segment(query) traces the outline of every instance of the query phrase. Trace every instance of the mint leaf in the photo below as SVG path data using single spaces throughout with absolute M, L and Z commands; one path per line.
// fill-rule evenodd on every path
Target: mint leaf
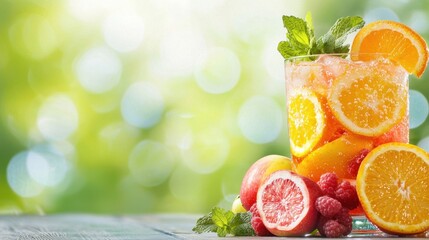
M 295 49 L 290 42 L 286 41 L 280 41 L 278 45 L 278 50 L 285 59 L 301 55 L 305 54 L 299 49 Z
M 247 213 L 237 213 L 231 221 L 230 223 L 231 229 L 231 233 L 236 236 L 251 236 L 255 235 L 254 231 L 251 225 L 251 220 L 252 216 L 250 212 L 245 212 Z
M 313 45 L 315 41 L 314 28 L 312 18 L 311 12 L 307 12 L 306 16 L 305 17 L 305 21 L 306 21 L 309 34 L 310 38 L 310 46 L 314 46 Z
M 364 21 L 361 17 L 357 16 L 351 17 L 345 17 L 338 19 L 335 23 L 329 30 L 327 33 L 317 40 L 315 50 L 314 52 L 319 53 L 345 53 L 349 52 L 349 45 L 343 45 L 348 35 L 361 28 L 365 25 Z
M 229 223 L 234 216 L 234 212 L 233 214 L 232 211 L 228 211 L 224 209 L 216 207 L 215 206 L 212 210 L 212 219 L 215 224 L 219 227 L 221 228 L 227 226 L 228 226 Z
M 198 219 L 196 225 L 192 230 L 193 231 L 200 234 L 206 232 L 216 232 L 218 227 L 217 226 L 213 221 L 212 218 L 212 213 L 210 212 L 209 214 L 202 217 Z
M 217 233 L 218 237 L 226 237 L 226 236 L 228 233 L 228 229 L 225 227 L 221 228 L 219 228 L 217 229 Z
M 296 46 L 296 48 L 305 49 L 309 49 L 310 45 L 310 41 L 309 30 L 306 22 L 302 19 L 292 16 L 283 16 L 283 23 L 288 32 L 287 31 L 286 37 L 288 38 L 292 45 Z
M 235 214 L 231 211 L 216 207 L 213 207 L 210 213 L 198 219 L 196 225 L 192 230 L 195 232 L 200 234 L 206 232 L 215 232 L 220 237 L 224 237 L 229 234 L 235 236 L 251 236 L 255 235 L 253 229 L 251 225 L 251 213 L 248 212 L 244 213 L 239 213 Z
M 349 17 L 345 17 L 338 19 L 328 32 L 328 34 L 331 34 L 336 39 L 335 42 L 336 47 L 340 47 L 344 42 L 349 34 L 363 27 L 365 23 L 363 19 L 358 16 Z
M 286 37 L 287 41 L 280 42 L 277 49 L 285 59 L 286 58 L 302 55 L 308 54 L 311 48 L 312 40 L 314 39 L 314 35 L 313 31 L 309 27 L 306 21 L 302 19 L 292 16 L 282 16 L 283 24 L 287 31 Z
M 309 11 L 304 20 L 293 16 L 282 16 L 283 24 L 287 31 L 286 37 L 286 41 L 280 41 L 277 48 L 281 55 L 286 59 L 298 56 L 328 53 L 348 53 L 350 47 L 348 44 L 344 44 L 349 34 L 363 27 L 365 23 L 361 17 L 357 16 L 339 18 L 326 34 L 316 40 L 311 13 Z M 314 60 L 310 57 L 302 60 Z
M 313 50 L 313 53 L 317 54 L 326 53 L 334 53 L 335 45 L 335 40 L 332 35 L 328 34 L 325 34 L 325 35 L 318 39 L 316 43 L 315 50 Z

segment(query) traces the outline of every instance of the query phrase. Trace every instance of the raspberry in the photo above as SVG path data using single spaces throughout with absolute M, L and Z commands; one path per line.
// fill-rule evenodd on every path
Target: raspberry
M 268 231 L 264 224 L 263 223 L 261 218 L 259 217 L 252 217 L 251 222 L 252 227 L 255 232 L 256 235 L 259 236 L 268 236 L 272 235 L 272 233 Z
M 260 217 L 259 212 L 258 212 L 256 203 L 254 204 L 253 204 L 249 211 L 252 215 L 251 223 L 252 227 L 254 230 L 256 235 L 259 236 L 268 236 L 272 235 L 272 233 L 268 231 L 264 224 L 263 223 L 261 218 Z
M 338 186 L 336 190 L 335 191 L 335 198 L 339 201 L 340 201 L 343 207 L 345 207 L 349 209 L 353 209 L 357 207 L 359 205 L 359 201 L 355 187 L 350 184 L 350 182 L 346 181 L 342 181 Z
M 344 226 L 346 230 L 343 234 L 346 235 L 350 234 L 352 230 L 352 218 L 349 213 L 349 209 L 345 208 L 343 208 L 332 218 L 334 219 Z
M 337 200 L 328 196 L 324 196 L 317 198 L 315 204 L 316 210 L 320 212 L 322 216 L 329 218 L 333 217 L 340 212 L 342 208 L 342 204 Z
M 327 196 L 334 197 L 335 195 L 335 191 L 337 187 L 338 183 L 338 178 L 335 173 L 326 173 L 322 175 L 321 175 L 320 179 L 317 183 L 321 189 L 324 195 L 329 195 Z
M 318 229 L 320 234 L 323 236 L 325 236 L 324 232 L 323 231 L 323 227 L 328 220 L 332 220 L 332 219 L 322 216 L 321 215 L 318 221 L 317 228 Z
M 323 236 L 325 236 L 331 238 L 336 238 L 340 237 L 345 236 L 344 234 L 346 231 L 346 227 L 341 224 L 337 221 L 333 220 L 327 220 L 319 229 L 319 233 Z
M 348 173 L 355 177 L 357 176 L 358 171 L 361 164 L 361 163 L 366 156 L 369 152 L 369 150 L 367 149 L 362 149 L 350 162 L 348 166 Z
M 259 213 L 257 209 L 257 205 L 255 202 L 251 207 L 249 211 L 250 213 L 251 211 L 252 217 L 260 217 Z

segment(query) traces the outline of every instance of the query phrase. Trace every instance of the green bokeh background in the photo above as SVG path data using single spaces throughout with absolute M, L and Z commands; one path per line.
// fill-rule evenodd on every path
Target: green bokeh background
M 426 1 L 408 0 L 299 1 L 287 0 L 262 1 L 228 0 L 201 1 L 197 0 L 111 0 L 107 1 L 97 0 L 1 0 L 0 5 L 0 213 L 47 213 L 70 212 L 115 213 L 179 212 L 206 213 L 214 204 L 228 208 L 239 191 L 241 180 L 248 167 L 260 157 L 270 154 L 289 155 L 284 106 L 283 60 L 276 50 L 277 43 L 284 38 L 285 32 L 281 20 L 282 15 L 305 16 L 306 11 L 311 11 L 317 35 L 321 36 L 340 16 L 361 15 L 367 22 L 379 19 L 393 19 L 411 26 L 428 40 L 429 36 L 429 6 Z M 12 159 L 22 153 L 34 152 L 36 146 L 49 146 L 59 153 L 53 156 L 63 159 L 63 172 L 41 160 L 33 162 L 32 169 L 28 170 L 30 164 L 15 164 L 17 171 L 8 170 Z M 86 79 L 93 77 L 102 83 L 92 88 L 85 85 L 79 73 L 85 54 L 94 50 L 105 60 L 113 61 L 113 65 L 86 68 Z M 429 123 L 425 122 L 410 131 L 411 142 L 426 147 L 421 140 L 429 136 Z M 426 72 L 420 80 L 410 77 L 410 88 L 429 96 L 429 73 Z M 140 123 L 133 122 L 129 112 L 124 114 L 124 99 L 131 89 L 142 92 L 130 100 L 140 103 L 128 105 Z M 26 196 L 14 188 L 11 178 L 20 183 L 19 187 L 32 194 Z M 420 114 L 425 111 L 411 112 L 411 117 Z M 115 29 L 115 21 L 125 24 Z M 65 129 L 66 133 L 60 136 L 54 134 Z M 124 17 L 133 27 L 121 21 Z M 49 109 L 49 115 L 44 115 L 44 110 Z M 424 101 L 421 110 L 428 107 Z

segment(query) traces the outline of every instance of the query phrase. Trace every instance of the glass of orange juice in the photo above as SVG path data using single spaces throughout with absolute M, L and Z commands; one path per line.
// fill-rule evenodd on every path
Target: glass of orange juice
M 317 182 L 324 173 L 334 172 L 339 179 L 346 180 L 354 184 L 360 163 L 369 151 L 381 144 L 391 142 L 409 142 L 408 87 L 408 73 L 403 67 L 375 54 L 360 56 L 349 54 L 326 54 L 289 58 L 285 62 L 287 116 L 291 154 L 298 173 Z M 356 215 L 364 215 L 359 207 L 350 212 Z M 367 61 L 358 61 L 353 59 L 370 59 Z

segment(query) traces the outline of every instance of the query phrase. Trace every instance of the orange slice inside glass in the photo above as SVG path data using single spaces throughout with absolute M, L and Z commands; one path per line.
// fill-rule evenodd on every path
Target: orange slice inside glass
M 301 157 L 309 153 L 319 142 L 323 135 L 326 125 L 326 117 L 323 111 L 322 105 L 317 95 L 313 91 L 303 89 L 295 92 L 290 96 L 288 106 L 288 115 L 289 133 L 291 149 L 292 154 L 297 157 Z
M 309 154 L 297 165 L 296 172 L 301 175 L 309 178 L 316 182 L 319 181 L 321 175 L 328 172 L 334 172 L 340 178 L 351 179 L 355 177 L 349 173 L 348 168 L 350 164 L 350 161 L 364 149 L 371 150 L 372 148 L 372 139 L 352 134 L 345 134 L 339 138 L 320 147 Z
M 362 162 L 356 180 L 356 188 L 362 206 L 368 218 L 383 231 L 396 234 L 414 234 L 423 232 L 429 229 L 429 156 L 427 152 L 416 146 L 405 143 L 387 143 L 379 146 L 371 151 Z
M 390 63 L 383 61 L 374 61 L 360 64 L 350 64 L 346 74 L 340 76 L 334 80 L 331 88 L 328 93 L 328 102 L 332 112 L 339 122 L 350 131 L 360 135 L 373 137 L 378 136 L 388 131 L 404 117 L 407 111 L 408 101 L 408 87 L 407 74 L 402 68 Z
M 380 20 L 368 24 L 359 31 L 353 41 L 351 48 L 351 56 L 353 60 L 369 60 L 374 58 L 374 55 L 370 55 L 365 53 L 378 53 L 382 56 L 389 58 L 389 59 L 398 63 L 407 70 L 410 74 L 414 74 L 418 77 L 421 77 L 427 65 L 429 55 L 427 45 L 424 39 L 415 31 L 404 24 L 388 20 Z

